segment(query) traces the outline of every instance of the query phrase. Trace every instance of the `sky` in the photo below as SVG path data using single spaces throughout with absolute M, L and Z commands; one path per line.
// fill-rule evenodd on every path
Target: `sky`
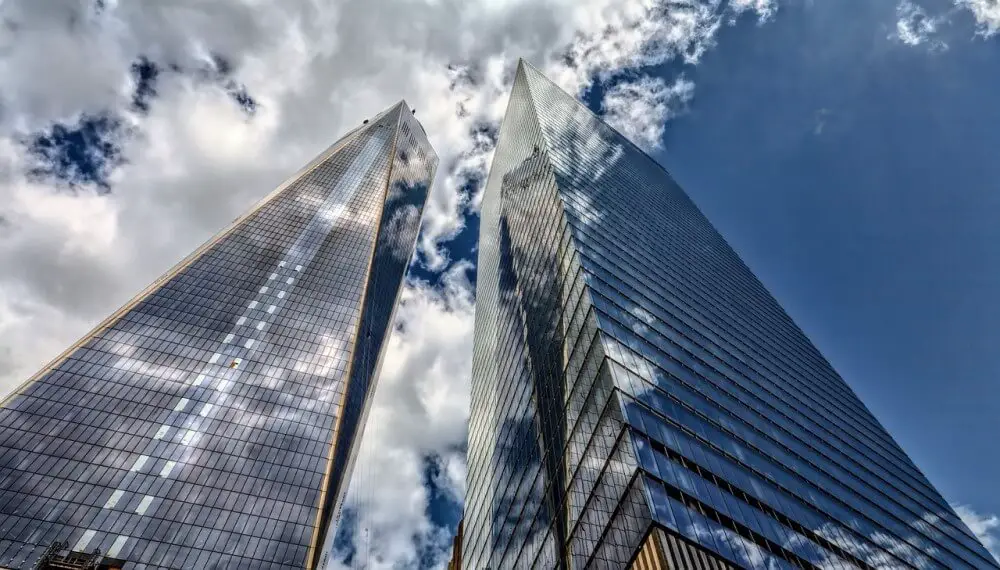
M 392 335 L 342 526 L 343 563 L 370 568 L 438 568 L 444 564 L 464 492 L 479 196 L 518 57 L 526 58 L 648 151 L 668 169 L 897 440 L 994 553 L 1000 552 L 1000 461 L 992 444 L 1000 428 L 1000 300 L 999 162 L 993 156 L 1000 145 L 1000 0 L 248 0 L 129 3 L 112 0 L 0 0 L 0 391 L 6 393 L 359 121 L 404 98 L 415 110 L 442 160 Z

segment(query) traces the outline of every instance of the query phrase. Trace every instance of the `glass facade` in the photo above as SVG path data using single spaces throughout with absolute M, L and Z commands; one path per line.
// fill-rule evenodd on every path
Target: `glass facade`
M 519 67 L 485 191 L 482 213 L 463 555 L 464 568 L 624 568 L 633 562 L 653 529 L 702 553 L 677 568 L 968 569 L 1000 568 L 946 502 L 660 165 L 524 62 Z
M 197 250 L 7 398 L 0 410 L 0 567 L 29 569 L 56 540 L 76 551 L 94 551 L 125 561 L 125 569 L 182 568 L 297 569 L 323 567 L 330 542 L 405 271 L 411 256 L 437 158 L 405 102 L 400 102 L 346 135 L 224 231 Z

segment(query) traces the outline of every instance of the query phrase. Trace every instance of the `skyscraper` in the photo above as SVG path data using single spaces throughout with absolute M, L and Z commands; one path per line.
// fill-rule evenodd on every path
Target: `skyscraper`
M 173 268 L 8 397 L 0 411 L 0 567 L 24 569 L 99 550 L 107 567 L 122 563 L 125 568 L 303 569 L 324 566 L 339 505 L 344 493 L 403 278 L 412 253 L 437 158 L 406 102 L 400 102 L 347 134 L 235 222 Z
M 916 568 L 978 569 L 999 567 L 939 494 L 673 180 L 656 162 L 523 61 L 518 69 L 484 195 L 481 224 L 467 489 L 461 565 L 479 570 L 516 568 L 829 569 Z

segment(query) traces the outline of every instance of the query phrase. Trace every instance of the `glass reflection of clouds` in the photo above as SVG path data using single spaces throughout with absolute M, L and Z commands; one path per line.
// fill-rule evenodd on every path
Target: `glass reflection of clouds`
M 519 67 L 483 197 L 463 558 L 464 567 L 626 567 L 653 523 L 670 531 L 694 555 L 725 568 L 999 568 L 937 492 L 660 165 L 528 65 Z M 524 478 L 541 480 L 544 493 L 536 499 L 516 494 Z M 510 426 L 513 417 L 534 426 L 533 438 Z M 538 457 L 536 470 L 516 468 L 528 456 Z
M 226 567 L 293 569 L 315 563 L 350 464 L 334 464 L 334 456 L 351 454 L 376 371 L 365 363 L 379 356 L 387 321 L 370 315 L 391 315 L 437 160 L 424 137 L 406 152 L 423 158 L 420 169 L 404 168 L 393 153 L 416 122 L 402 102 L 348 134 L 250 212 L 125 307 L 8 399 L 0 414 L 0 566 L 28 567 L 57 539 L 79 549 L 95 549 L 146 567 L 193 568 Z M 403 193 L 409 213 L 393 226 L 383 221 L 399 211 L 389 206 L 388 187 L 402 180 L 422 190 Z M 393 258 L 401 259 L 388 272 L 376 253 L 392 227 Z
M 389 174 L 382 187 L 382 206 L 379 215 L 369 224 L 376 229 L 373 242 L 365 251 L 371 255 L 357 317 L 359 321 L 346 382 L 341 415 L 335 441 L 326 493 L 322 505 L 324 516 L 319 520 L 318 535 L 326 537 L 317 553 L 319 568 L 323 568 L 330 558 L 336 533 L 335 524 L 347 486 L 347 475 L 351 472 L 358 448 L 355 444 L 365 423 L 383 354 L 386 337 L 391 328 L 402 282 L 417 238 L 423 209 L 437 165 L 437 158 L 430 146 L 422 128 L 410 112 L 400 113 L 393 140 Z M 335 359 L 328 356 L 318 356 L 311 360 L 314 364 L 335 366 Z M 322 348 L 332 350 L 335 357 L 338 346 L 334 341 Z

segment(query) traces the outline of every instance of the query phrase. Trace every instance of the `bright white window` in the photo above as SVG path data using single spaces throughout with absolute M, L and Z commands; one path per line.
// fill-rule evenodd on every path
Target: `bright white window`
M 73 549 L 75 551 L 82 552 L 86 550 L 90 542 L 96 534 L 96 530 L 86 530 L 76 544 Z
M 113 508 L 117 505 L 124 493 L 124 491 L 120 489 L 114 491 L 105 504 L 103 508 L 107 508 L 108 509 Z
M 117 537 L 107 552 L 107 556 L 113 558 L 118 556 L 124 546 L 130 537 L 124 535 Z
M 301 265 L 296 265 L 295 270 L 297 272 L 302 270 L 303 268 L 303 266 Z
M 225 392 L 229 388 L 232 383 L 231 382 L 226 380 L 223 380 L 219 382 L 217 390 Z
M 208 415 L 211 411 L 214 405 L 210 404 L 205 404 L 200 412 L 200 415 L 204 417 Z
M 258 302 L 256 301 L 251 301 L 249 305 L 248 306 L 249 309 L 254 309 L 258 306 Z
M 267 324 L 263 321 L 259 321 L 256 326 L 256 327 L 258 330 L 262 330 L 265 326 Z
M 218 362 L 222 354 L 216 353 L 209 359 L 209 363 L 214 364 Z
M 279 261 L 279 267 L 285 267 L 286 263 L 285 261 L 281 261 L 280 263 Z
M 288 284 L 292 284 L 294 282 L 294 278 L 290 277 L 286 279 L 286 283 Z
M 246 317 L 242 316 L 237 320 L 236 325 L 238 326 L 242 326 L 246 321 L 247 320 Z
M 246 341 L 244 346 L 248 349 L 251 348 L 254 343 L 254 339 L 250 339 Z
M 223 342 L 228 344 L 229 343 L 234 339 L 234 334 L 227 334 Z
M 182 398 L 174 407 L 174 411 L 183 411 L 186 407 L 190 400 L 186 398 Z
M 162 477 L 168 477 L 176 464 L 176 461 L 168 461 L 161 470 L 160 475 Z
M 261 294 L 265 294 L 268 292 L 269 288 L 270 287 L 265 286 L 261 288 L 259 292 Z
M 200 386 L 206 378 L 206 374 L 199 374 L 198 376 L 193 383 L 193 386 Z
M 142 455 L 137 458 L 130 471 L 135 472 L 139 472 L 149 459 L 149 456 Z
M 272 273 L 269 277 L 269 280 L 274 280 L 277 278 L 277 274 L 276 273 Z
M 277 295 L 278 298 L 284 298 L 286 294 L 286 292 L 284 291 L 279 291 Z
M 276 307 L 275 305 L 271 305 L 267 308 L 267 312 L 271 314 L 275 313 Z
M 198 432 L 191 430 L 187 430 L 184 434 L 181 441 L 182 445 L 190 445 L 194 441 L 196 437 Z
M 137 507 L 135 512 L 140 515 L 144 515 L 154 499 L 154 497 L 147 495 L 142 499 Z
M 169 431 L 170 427 L 167 425 L 162 425 L 158 430 L 154 436 L 154 439 L 157 440 L 163 439 Z

